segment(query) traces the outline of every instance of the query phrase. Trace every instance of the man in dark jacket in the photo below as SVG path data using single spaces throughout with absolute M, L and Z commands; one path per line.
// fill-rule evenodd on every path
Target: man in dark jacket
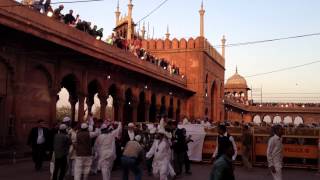
M 69 14 L 66 14 L 63 19 L 64 19 L 65 24 L 70 25 L 70 24 L 74 24 L 76 20 L 74 16 L 73 15 L 73 10 L 69 10 Z
M 63 180 L 67 169 L 67 158 L 69 150 L 70 144 L 71 146 L 71 141 L 68 135 L 67 134 L 67 127 L 65 124 L 61 124 L 59 127 L 59 133 L 55 135 L 54 140 L 53 146 L 55 158 L 55 162 L 53 175 L 52 180 Z M 58 172 L 59 174 L 59 179 L 58 176 Z
M 45 158 L 46 154 L 48 155 L 51 153 L 49 153 L 51 149 L 51 143 L 52 137 L 51 139 L 51 134 L 48 128 L 45 127 L 45 124 L 43 120 L 39 120 L 38 123 L 37 127 L 33 128 L 32 129 L 29 134 L 28 141 L 28 145 L 31 146 L 32 150 L 32 157 L 35 164 L 35 168 L 37 172 L 38 171 L 42 168 L 42 164 Z
M 234 151 L 232 142 L 228 139 L 224 139 L 220 141 L 222 155 L 214 162 L 213 168 L 210 174 L 210 176 L 209 180 L 235 180 L 232 163 L 232 156 L 234 155 Z
M 175 138 L 173 146 L 174 154 L 174 162 L 175 168 L 177 175 L 180 175 L 182 172 L 182 168 L 184 164 L 185 166 L 185 173 L 187 174 L 191 174 L 190 169 L 190 163 L 188 155 L 188 143 L 191 142 L 192 142 L 191 137 L 192 136 L 187 137 L 186 134 L 186 129 L 182 128 L 184 129 L 177 129 L 175 134 Z

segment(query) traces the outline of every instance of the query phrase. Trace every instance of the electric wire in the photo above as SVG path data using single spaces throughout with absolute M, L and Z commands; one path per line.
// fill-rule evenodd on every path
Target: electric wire
M 137 22 L 136 24 L 140 24 L 139 23 L 147 18 L 159 9 L 166 3 L 170 0 L 165 0 L 156 7 L 152 10 L 146 15 L 143 17 L 138 21 Z

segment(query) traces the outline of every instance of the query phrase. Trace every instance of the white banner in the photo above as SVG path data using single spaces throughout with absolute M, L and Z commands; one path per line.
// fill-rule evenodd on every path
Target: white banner
M 191 135 L 192 137 L 190 138 L 194 141 L 188 144 L 189 151 L 188 152 L 189 159 L 192 161 L 196 161 L 198 162 L 202 161 L 202 153 L 203 145 L 206 134 L 203 126 L 199 124 L 190 124 L 188 125 L 179 125 L 178 127 L 179 129 L 184 128 L 185 128 L 187 132 L 187 136 Z

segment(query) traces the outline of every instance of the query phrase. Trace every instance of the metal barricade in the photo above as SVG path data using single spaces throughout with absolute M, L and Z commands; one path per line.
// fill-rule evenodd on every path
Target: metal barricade
M 283 137 L 283 162 L 285 167 L 305 168 L 309 168 L 316 169 L 318 165 L 319 153 L 318 143 L 319 139 L 319 129 L 301 128 L 286 128 Z M 253 135 L 253 163 L 256 165 L 262 165 L 267 166 L 267 160 L 266 156 L 267 146 L 270 135 L 271 129 L 265 127 L 261 128 L 259 127 L 255 127 Z

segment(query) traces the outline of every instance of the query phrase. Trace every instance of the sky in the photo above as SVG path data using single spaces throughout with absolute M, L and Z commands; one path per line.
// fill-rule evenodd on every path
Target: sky
M 228 43 L 235 43 L 269 39 L 314 33 L 320 32 L 319 10 L 320 4 L 320 0 L 219 0 L 204 0 L 205 12 L 205 37 L 209 40 L 212 45 L 220 45 L 221 37 L 225 34 Z M 275 42 L 244 46 L 232 47 L 226 49 L 226 63 L 225 80 L 233 74 L 237 65 L 239 74 L 246 77 L 255 74 L 262 73 L 315 61 L 320 60 L 320 36 L 313 36 L 304 38 L 279 41 Z M 246 78 L 249 87 L 254 89 L 253 93 L 255 97 L 261 96 L 261 87 L 264 101 L 288 101 L 320 102 L 320 83 L 318 80 L 320 73 L 320 63 L 316 63 L 311 65 L 287 71 L 260 76 Z M 150 23 L 150 36 L 154 27 L 154 38 L 164 38 L 166 31 L 168 25 L 172 38 L 183 38 L 196 37 L 199 35 L 200 27 L 199 11 L 202 0 L 169 0 L 163 6 L 145 20 L 146 24 Z M 115 24 L 115 11 L 117 0 L 106 0 L 101 2 L 65 4 L 64 14 L 70 9 L 74 10 L 75 14 L 79 14 L 81 19 L 89 21 L 103 28 L 105 36 L 110 35 Z M 164 0 L 133 0 L 133 18 L 136 23 Z M 129 0 L 120 0 L 120 9 L 123 15 L 127 13 L 127 5 Z M 296 93 L 294 94 L 278 94 L 280 93 Z M 52 2 L 59 2 L 56 0 L 52 0 Z

